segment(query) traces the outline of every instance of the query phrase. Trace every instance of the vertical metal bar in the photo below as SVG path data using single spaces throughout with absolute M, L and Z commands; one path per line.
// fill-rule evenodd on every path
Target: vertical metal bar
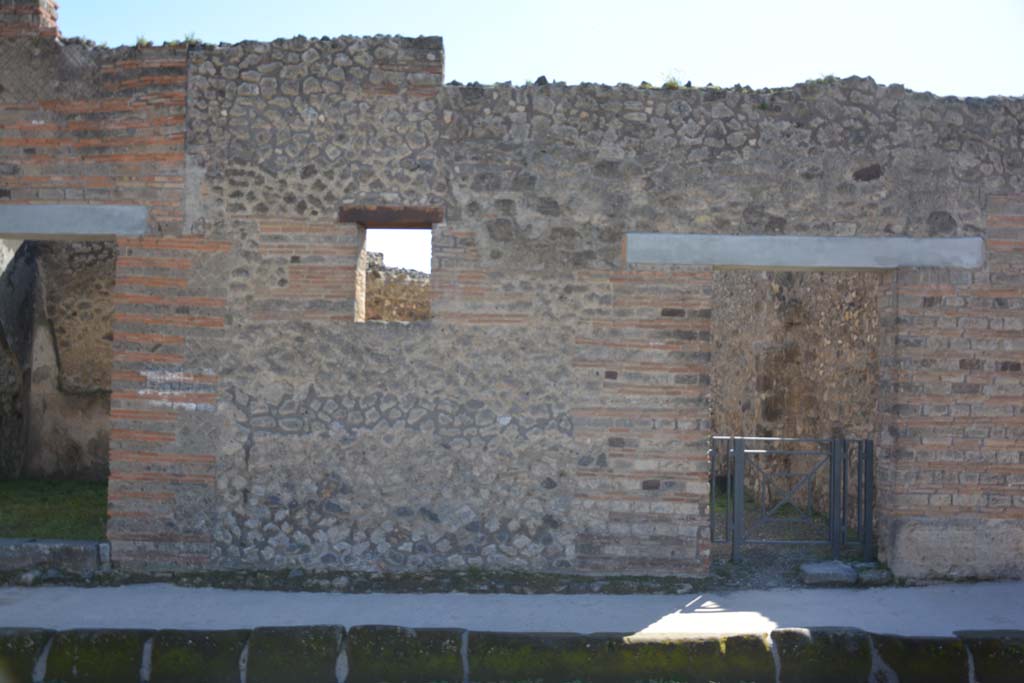
M 712 438 L 709 442 L 708 456 L 709 454 L 709 475 L 710 497 L 709 507 L 710 529 L 710 542 L 715 543 L 715 535 L 716 509 L 715 505 L 716 499 L 716 453 L 715 442 Z
M 726 462 L 726 503 L 725 526 L 725 541 L 731 541 L 732 537 L 732 497 L 734 466 L 732 459 L 733 441 L 731 437 L 726 446 L 726 450 L 725 454 Z
M 841 443 L 841 449 L 842 453 L 841 460 L 842 484 L 841 501 L 841 543 L 845 546 L 847 539 L 848 475 L 848 465 L 849 445 L 844 438 Z
M 875 554 L 873 536 L 873 513 L 874 491 L 874 449 L 872 440 L 866 440 L 864 448 L 864 485 L 864 528 L 862 538 L 862 560 L 867 561 L 872 561 Z
M 830 501 L 829 510 L 829 536 L 833 559 L 839 559 L 841 547 L 839 523 L 840 524 L 839 506 L 841 505 L 839 486 L 840 448 L 840 439 L 832 439 L 830 451 L 830 478 L 829 497 Z
M 864 512 L 861 506 L 865 498 L 861 495 L 861 487 L 863 480 L 862 470 L 864 465 L 864 442 L 857 438 L 857 541 L 863 538 L 861 529 L 863 528 Z
M 731 558 L 734 562 L 739 559 L 740 549 L 743 540 L 744 488 L 745 456 L 745 444 L 743 439 L 736 439 L 733 446 L 733 457 L 734 469 L 732 497 L 733 501 L 732 545 Z

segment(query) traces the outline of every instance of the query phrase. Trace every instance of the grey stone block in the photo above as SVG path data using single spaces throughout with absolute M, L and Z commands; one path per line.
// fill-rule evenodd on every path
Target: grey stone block
M 46 680 L 63 683 L 138 683 L 142 666 L 144 643 L 153 634 L 150 630 L 77 630 L 60 632 L 55 635 L 46 663 Z
M 327 626 L 307 626 L 303 627 L 272 627 L 255 629 L 250 637 L 247 670 L 247 683 L 278 683 L 282 681 L 302 681 L 306 683 L 336 683 L 336 669 L 344 632 L 343 627 Z
M 1024 679 L 1024 631 L 1004 630 L 994 631 L 963 631 L 955 633 L 966 645 L 973 658 L 975 678 L 979 683 L 1018 683 Z
M 865 586 L 883 586 L 893 583 L 894 577 L 890 570 L 883 568 L 870 568 L 858 571 L 858 577 L 857 584 Z
M 95 572 L 100 568 L 98 543 L 93 541 L 41 540 L 30 539 L 0 539 L 0 572 L 11 572 L 38 568 L 53 569 L 72 574 L 83 574 Z
M 74 204 L 23 205 L 0 205 L 0 236 L 9 237 L 13 236 L 25 239 L 94 238 L 113 238 L 119 236 L 143 235 L 147 233 L 149 208 L 145 206 L 118 205 Z
M 977 237 L 943 238 L 803 236 L 787 235 L 742 235 L 627 233 L 627 262 L 632 263 L 691 265 L 708 265 L 768 268 L 852 268 L 883 269 L 905 267 L 979 268 L 985 262 L 985 241 Z
M 0 629 L 0 682 L 7 683 L 31 683 L 33 679 L 33 669 L 47 642 L 53 636 L 51 631 L 36 629 Z
M 800 566 L 800 579 L 805 585 L 814 586 L 821 585 L 825 586 L 848 585 L 856 584 L 858 577 L 857 571 L 847 564 L 837 561 L 826 561 L 828 562 L 807 563 Z
M 346 643 L 349 667 L 348 683 L 375 683 L 379 681 L 398 683 L 460 683 L 464 679 L 461 649 L 464 631 L 451 629 L 412 629 L 390 626 L 359 626 L 349 630 Z
M 469 662 L 470 680 L 482 683 L 522 681 L 578 681 L 590 683 L 635 683 L 657 680 L 672 681 L 711 680 L 721 683 L 774 682 L 774 664 L 768 644 L 761 636 L 744 636 L 647 639 L 617 634 L 568 634 L 480 633 L 469 634 Z
M 872 662 L 870 643 L 866 633 L 858 630 L 825 628 L 809 629 L 792 628 L 775 630 L 770 636 L 778 651 L 780 664 L 779 683 L 866 683 L 869 679 Z
M 969 671 L 966 644 L 955 638 L 929 637 L 913 637 L 880 635 L 872 636 L 881 659 L 897 674 L 900 683 L 962 683 L 969 680 Z
M 216 631 L 189 631 L 167 630 L 158 632 L 154 638 L 150 678 L 150 683 L 241 683 L 239 659 L 251 632 L 244 630 Z

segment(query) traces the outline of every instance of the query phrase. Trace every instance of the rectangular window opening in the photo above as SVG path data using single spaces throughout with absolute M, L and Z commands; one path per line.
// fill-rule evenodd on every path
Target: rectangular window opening
M 364 238 L 356 276 L 356 322 L 376 321 L 381 322 L 414 322 L 430 319 L 430 280 L 432 249 L 432 230 L 428 228 L 375 228 L 363 228 Z

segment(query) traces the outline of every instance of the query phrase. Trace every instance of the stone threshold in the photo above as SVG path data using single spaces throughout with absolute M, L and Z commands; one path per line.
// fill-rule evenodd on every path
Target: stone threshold
M 110 570 L 110 543 L 103 541 L 83 541 L 77 540 L 0 538 L 0 573 L 22 572 L 35 570 L 41 572 L 46 571 L 77 576 L 90 576 L 98 572 Z
M 855 629 L 779 629 L 767 634 L 716 635 L 662 635 L 523 633 L 469 631 L 458 629 L 414 629 L 391 626 L 341 626 L 324 625 L 240 630 L 80 630 L 0 629 L 0 669 L 14 681 L 87 680 L 108 683 L 153 683 L 188 680 L 194 683 L 279 683 L 285 681 L 320 683 L 519 681 L 596 681 L 620 683 L 647 681 L 851 682 L 891 680 L 939 683 L 1018 681 L 1024 657 L 1024 631 L 964 631 L 952 637 L 915 637 L 871 634 Z

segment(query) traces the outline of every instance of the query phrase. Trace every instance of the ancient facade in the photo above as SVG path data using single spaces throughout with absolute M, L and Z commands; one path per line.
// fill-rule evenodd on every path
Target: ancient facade
M 545 572 L 700 575 L 709 563 L 707 438 L 712 430 L 777 429 L 838 430 L 877 440 L 879 554 L 901 576 L 1020 576 L 1024 571 L 1024 100 L 940 98 L 857 78 L 806 83 L 785 89 L 656 89 L 594 85 L 443 85 L 443 45 L 438 38 L 344 38 L 108 49 L 56 38 L 52 1 L 9 0 L 0 7 L 0 234 L 21 238 L 68 205 L 84 206 L 74 224 L 46 226 L 55 235 L 117 237 L 110 413 L 109 535 L 115 561 L 131 567 L 366 569 L 396 571 L 477 567 Z M 984 263 L 970 267 L 894 267 L 850 274 L 737 273 L 706 265 L 631 261 L 626 244 L 631 233 L 984 239 Z M 406 324 L 365 324 L 367 226 L 433 230 L 430 319 Z M 730 335 L 738 316 L 759 320 L 762 355 Z M 98 209 L 144 216 L 141 225 L 104 229 Z M 818 345 L 826 337 L 854 348 L 837 354 Z M 747 368 L 727 374 L 726 355 Z

